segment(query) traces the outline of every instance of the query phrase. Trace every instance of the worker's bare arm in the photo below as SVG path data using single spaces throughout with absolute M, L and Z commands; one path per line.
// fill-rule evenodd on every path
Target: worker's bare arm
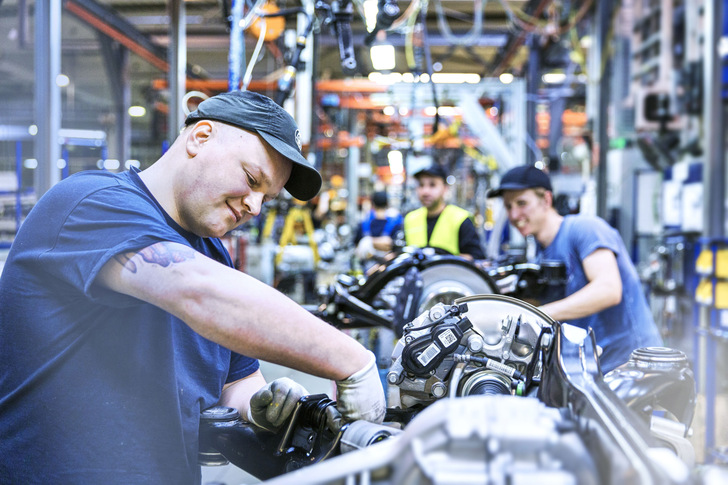
M 243 273 L 216 262 L 182 244 L 170 242 L 158 242 L 135 253 L 121 254 L 107 262 L 100 272 L 97 283 L 123 294 L 127 294 L 157 306 L 180 318 L 201 335 L 239 353 L 283 365 L 326 378 L 343 379 L 365 366 L 369 357 L 367 351 L 354 340 L 315 317 L 278 291 Z
M 622 296 L 622 282 L 616 257 L 610 249 L 601 248 L 588 255 L 582 262 L 585 274 L 589 282 L 582 288 L 566 298 L 543 305 L 541 309 L 555 319 L 563 321 L 580 318 L 593 314 L 620 303 Z
M 242 379 L 226 384 L 223 389 L 219 404 L 225 406 L 233 407 L 239 410 L 242 416 L 247 419 L 247 413 L 250 406 L 250 399 L 254 393 L 266 385 L 265 379 L 260 370 Z

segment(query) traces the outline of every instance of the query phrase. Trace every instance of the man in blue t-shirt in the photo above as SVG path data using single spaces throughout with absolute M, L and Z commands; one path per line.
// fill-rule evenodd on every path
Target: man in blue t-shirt
M 556 320 L 576 325 L 585 329 L 592 327 L 598 344 L 603 350 L 600 360 L 602 372 L 608 372 L 629 359 L 632 350 L 642 347 L 662 345 L 662 341 L 648 306 L 635 269 L 620 235 L 601 218 L 582 215 L 561 216 L 554 208 L 551 183 L 547 174 L 529 164 L 510 169 L 502 178 L 500 187 L 489 192 L 488 197 L 502 196 L 511 223 L 524 236 L 533 235 L 540 246 L 540 255 L 543 260 L 561 261 L 566 264 L 567 280 L 564 298 L 544 303 L 541 309 Z
M 403 218 L 399 212 L 389 208 L 387 192 L 383 191 L 377 191 L 371 196 L 372 209 L 359 225 L 355 239 L 357 246 L 356 255 L 367 269 L 373 258 L 380 258 L 394 249 L 394 241 L 399 232 L 401 238 Z
M 197 460 L 200 411 L 219 403 L 239 409 L 246 420 L 271 430 L 281 426 L 305 389 L 286 378 L 266 384 L 256 359 L 263 359 L 336 381 L 339 416 L 330 411 L 329 427 L 340 425 L 340 419 L 381 421 L 384 415 L 384 396 L 372 353 L 344 334 L 316 318 L 277 291 L 236 270 L 218 238 L 259 213 L 262 205 L 285 188 L 296 198 L 307 201 L 319 191 L 322 178 L 300 153 L 300 138 L 293 118 L 268 98 L 251 92 L 230 92 L 203 100 L 169 150 L 149 169 L 115 174 L 99 171 L 76 174 L 53 187 L 31 211 L 13 242 L 0 283 L 0 483 L 117 483 L 122 484 L 199 483 L 201 475 Z

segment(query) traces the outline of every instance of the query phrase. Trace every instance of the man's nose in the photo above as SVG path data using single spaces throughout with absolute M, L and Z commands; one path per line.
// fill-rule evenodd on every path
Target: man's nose
M 257 192 L 251 192 L 243 198 L 243 206 L 247 212 L 254 216 L 256 216 L 261 212 L 264 195 Z

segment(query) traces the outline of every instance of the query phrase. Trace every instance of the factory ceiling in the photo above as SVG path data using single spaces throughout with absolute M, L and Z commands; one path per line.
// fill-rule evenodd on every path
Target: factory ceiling
M 376 42 L 389 42 L 396 48 L 396 66 L 393 71 L 401 73 L 470 73 L 486 78 L 509 72 L 517 78 L 527 75 L 530 52 L 537 52 L 540 72 L 570 67 L 571 72 L 582 72 L 584 62 L 572 53 L 590 29 L 593 1 L 578 2 L 543 0 L 500 1 L 489 0 L 415 0 L 396 3 L 401 14 L 394 22 L 394 28 L 378 34 Z M 113 125 L 113 108 L 122 79 L 129 80 L 131 104 L 145 106 L 151 112 L 164 114 L 165 92 L 169 52 L 171 0 L 63 0 L 61 22 L 61 71 L 67 78 L 63 90 L 63 128 Z M 34 44 L 34 0 L 0 0 L 0 94 L 9 108 L 0 117 L 0 125 L 24 124 L 33 120 Z M 186 37 L 187 80 L 198 80 L 206 93 L 226 89 L 229 70 L 231 0 L 188 0 L 184 2 Z M 353 72 L 342 67 L 333 13 L 344 4 L 334 0 L 318 0 L 313 23 L 313 77 L 318 81 L 365 78 L 374 70 L 366 41 L 368 33 L 363 17 L 362 3 L 356 3 L 351 20 L 352 44 L 358 67 Z M 264 43 L 252 72 L 251 90 L 257 84 L 270 92 L 290 61 L 294 36 L 285 34 L 303 30 L 295 14 L 285 16 L 282 32 Z M 257 39 L 248 31 L 245 36 L 243 59 L 250 63 Z M 279 0 L 276 7 L 281 11 L 302 7 L 300 1 Z M 127 68 L 122 70 L 115 64 L 126 55 L 129 51 Z M 270 19 L 270 29 L 275 30 L 275 19 Z M 350 89 L 360 89 L 361 82 Z

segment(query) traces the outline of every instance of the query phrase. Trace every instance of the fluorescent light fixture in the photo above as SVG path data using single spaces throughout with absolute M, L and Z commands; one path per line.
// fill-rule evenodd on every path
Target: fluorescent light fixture
M 397 83 L 402 81 L 402 74 L 398 73 L 390 73 L 386 74 L 378 72 L 373 72 L 368 75 L 369 80 L 378 84 L 389 85 Z
M 103 161 L 103 167 L 108 170 L 115 170 L 119 169 L 120 165 L 120 161 L 116 159 L 107 159 Z
M 373 69 L 380 71 L 389 71 L 395 68 L 396 65 L 395 60 L 395 50 L 393 45 L 389 44 L 380 44 L 378 45 L 372 45 L 370 49 L 370 53 Z
M 427 116 L 435 116 L 436 113 L 442 116 L 455 116 L 461 114 L 461 110 L 457 107 L 451 106 L 441 106 L 436 109 L 434 106 L 428 106 L 424 108 L 424 114 Z
M 383 108 L 383 113 L 388 116 L 391 116 L 395 114 L 395 109 L 394 107 L 390 105 Z
M 31 158 L 27 159 L 25 159 L 23 163 L 24 167 L 30 169 L 36 169 L 38 165 L 38 163 L 37 159 Z
M 127 170 L 131 168 L 131 167 L 140 168 L 141 164 L 139 160 L 134 159 L 130 159 L 126 161 L 124 165 Z
M 58 74 L 56 78 L 56 82 L 57 86 L 61 87 L 65 87 L 69 85 L 70 84 L 70 80 L 68 76 L 64 74 Z
M 28 127 L 28 133 L 32 136 L 33 136 L 37 135 L 38 131 L 38 129 L 37 125 L 33 124 Z
M 513 82 L 514 78 L 513 74 L 509 73 L 502 73 L 499 77 L 500 82 L 504 84 L 509 84 Z
M 402 106 L 399 108 L 399 112 L 400 116 L 405 116 L 409 114 L 409 109 L 406 107 Z
M 424 73 L 419 76 L 419 80 L 418 82 L 426 83 L 429 82 L 430 78 L 429 74 L 428 73 Z
M 66 160 L 62 158 L 59 158 L 57 161 L 57 165 L 58 169 L 62 169 L 66 168 L 67 164 Z
M 390 172 L 394 175 L 402 174 L 404 172 L 403 161 L 403 156 L 401 152 L 397 150 L 391 150 L 388 154 L 388 160 L 390 168 Z
M 146 109 L 142 106 L 134 105 L 136 106 L 130 106 L 128 109 L 128 114 L 132 117 L 141 117 L 145 116 L 146 112 Z
M 480 82 L 480 75 L 473 73 L 432 73 L 432 81 L 435 83 L 461 84 L 464 83 L 476 84 Z
M 564 82 L 567 76 L 563 73 L 545 73 L 542 77 L 543 82 L 547 84 L 560 84 Z
M 414 74 L 410 72 L 407 72 L 402 74 L 402 81 L 406 83 L 413 83 L 415 80 Z

